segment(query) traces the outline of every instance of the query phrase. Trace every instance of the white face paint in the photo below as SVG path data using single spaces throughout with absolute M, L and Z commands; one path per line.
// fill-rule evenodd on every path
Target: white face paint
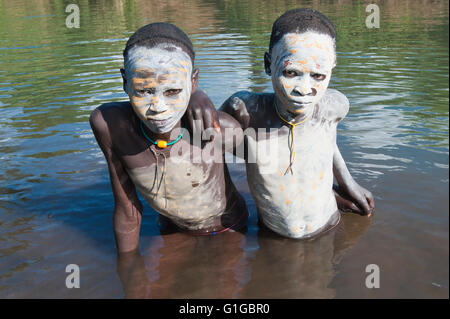
M 166 133 L 173 129 L 175 125 L 179 122 L 186 110 L 191 95 L 192 85 L 191 77 L 192 75 L 192 63 L 189 55 L 180 48 L 170 44 L 162 44 L 152 48 L 138 47 L 133 47 L 128 53 L 128 58 L 125 64 L 125 74 L 127 81 L 127 93 L 133 108 L 135 112 L 148 128 L 155 133 Z
M 331 76 L 332 70 L 335 65 L 335 56 L 334 41 L 330 36 L 309 31 L 301 34 L 293 33 L 285 34 L 276 44 L 272 49 L 271 56 L 271 71 L 273 87 L 278 101 L 280 111 L 288 111 L 292 114 L 298 115 L 303 114 L 307 116 L 313 112 L 315 103 L 316 105 L 324 94 L 328 86 Z

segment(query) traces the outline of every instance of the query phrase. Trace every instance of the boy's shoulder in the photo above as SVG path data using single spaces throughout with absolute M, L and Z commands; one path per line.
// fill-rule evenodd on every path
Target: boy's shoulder
M 342 120 L 347 114 L 349 110 L 349 100 L 344 94 L 339 91 L 335 89 L 327 89 L 324 95 L 321 99 L 319 103 L 319 109 L 322 116 L 328 120 L 338 122 Z
M 95 126 L 102 125 L 103 122 L 108 123 L 108 125 L 116 125 L 125 122 L 130 119 L 132 109 L 129 102 L 108 102 L 110 103 L 105 103 L 99 106 L 93 110 L 90 116 L 90 120 L 91 124 Z
M 225 106 L 227 104 L 231 106 L 235 105 L 241 100 L 244 104 L 248 113 L 251 114 L 259 111 L 263 108 L 265 109 L 266 105 L 273 103 L 273 93 L 258 93 L 242 90 L 244 91 L 239 91 L 230 96 L 224 103 Z
M 112 144 L 112 140 L 114 140 L 114 136 L 120 135 L 123 130 L 128 130 L 131 123 L 130 119 L 131 119 L 133 111 L 130 102 L 109 102 L 101 105 L 94 109 L 91 114 L 89 119 L 90 125 L 94 132 L 101 137 L 102 140 L 108 141 L 107 144 Z

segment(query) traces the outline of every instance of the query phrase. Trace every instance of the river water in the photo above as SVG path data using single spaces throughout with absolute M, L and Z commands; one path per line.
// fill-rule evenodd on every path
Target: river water
M 447 1 L 377 1 L 380 8 L 380 29 L 368 29 L 365 24 L 366 4 L 355 1 L 310 1 L 208 0 L 128 1 L 77 1 L 80 8 L 80 28 L 66 28 L 66 7 L 70 1 L 0 1 L 0 298 L 117 298 L 130 297 L 165 298 L 449 298 L 449 110 L 448 106 L 449 14 Z M 251 214 L 246 233 L 226 233 L 213 237 L 194 237 L 178 233 L 161 236 L 156 223 L 156 212 L 146 205 L 141 229 L 140 254 L 118 262 L 130 265 L 130 270 L 120 281 L 112 225 L 113 200 L 106 163 L 89 127 L 88 119 L 91 111 L 104 102 L 125 100 L 119 69 L 123 64 L 122 51 L 127 39 L 139 26 L 162 20 L 176 24 L 191 37 L 197 54 L 196 65 L 200 70 L 200 88 L 207 92 L 217 107 L 236 90 L 271 91 L 271 83 L 263 68 L 263 54 L 267 50 L 272 22 L 286 10 L 298 7 L 313 7 L 332 19 L 338 31 L 338 63 L 329 86 L 346 94 L 351 104 L 350 112 L 338 127 L 338 145 L 354 178 L 374 194 L 377 210 L 372 218 L 346 214 L 338 229 L 309 242 L 285 239 L 258 227 L 254 202 L 250 197 L 243 164 L 229 164 L 233 181 L 245 198 Z M 77 264 L 80 269 L 80 289 L 66 289 L 67 264 Z M 380 271 L 380 288 L 366 288 L 366 266 L 376 264 Z

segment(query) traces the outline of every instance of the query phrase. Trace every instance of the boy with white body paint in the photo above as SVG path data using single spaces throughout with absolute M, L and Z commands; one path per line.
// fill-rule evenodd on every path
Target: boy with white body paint
M 279 234 L 293 238 L 309 238 L 335 226 L 339 221 L 340 216 L 338 208 L 351 210 L 370 216 L 374 208 L 373 195 L 354 181 L 348 170 L 336 144 L 337 123 L 346 116 L 349 108 L 348 98 L 336 90 L 327 89 L 336 60 L 335 46 L 336 32 L 331 22 L 319 12 L 309 9 L 297 9 L 288 11 L 276 20 L 272 30 L 269 53 L 265 53 L 265 71 L 272 79 L 274 93 L 257 94 L 246 91 L 237 92 L 224 102 L 221 109 L 235 117 L 241 124 L 244 129 L 277 128 L 276 134 L 245 135 L 245 154 L 248 184 L 257 206 L 259 219 L 265 226 Z M 258 158 L 257 153 L 266 148 L 272 150 L 277 150 L 277 154 L 267 158 Z M 333 173 L 339 186 L 337 193 L 333 193 Z M 274 171 L 266 167 L 275 163 L 278 168 Z M 270 148 L 267 144 L 278 146 Z
M 90 123 L 96 139 L 106 158 L 115 202 L 114 215 L 114 230 L 119 253 L 137 250 L 143 206 L 136 195 L 136 188 L 146 200 L 160 215 L 160 220 L 166 223 L 171 222 L 180 229 L 196 234 L 213 234 L 231 229 L 236 230 L 245 226 L 248 214 L 243 198 L 236 191 L 223 161 L 212 161 L 204 155 L 204 150 L 209 150 L 218 144 L 225 150 L 230 143 L 225 139 L 202 141 L 201 145 L 193 144 L 183 126 L 193 127 L 194 116 L 187 107 L 191 96 L 197 94 L 198 69 L 193 70 L 194 54 L 190 39 L 176 26 L 165 23 L 153 23 L 141 28 L 130 37 L 124 51 L 124 69 L 121 69 L 124 89 L 131 101 L 105 104 L 92 111 Z M 218 112 L 215 121 L 208 119 L 217 132 L 230 128 L 240 128 L 239 123 L 226 113 Z M 181 121 L 184 114 L 186 121 Z

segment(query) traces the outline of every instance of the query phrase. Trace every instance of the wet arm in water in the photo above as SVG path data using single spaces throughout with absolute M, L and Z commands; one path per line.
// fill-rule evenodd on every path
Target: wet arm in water
M 143 207 L 137 196 L 134 185 L 123 166 L 120 160 L 114 152 L 108 127 L 102 115 L 101 109 L 95 109 L 91 115 L 90 119 L 90 123 L 96 139 L 107 161 L 111 184 L 115 203 L 113 221 L 116 245 L 119 252 L 125 252 L 137 249 L 138 245 L 142 211 Z
M 125 298 L 144 298 L 148 297 L 147 292 L 149 285 L 150 285 L 147 278 L 145 264 L 143 259 L 138 250 L 128 252 L 124 253 L 118 253 L 117 258 L 117 271 L 125 293 Z
M 336 192 L 336 198 L 338 202 L 338 206 L 342 209 L 342 207 L 348 207 L 348 209 L 370 216 L 374 209 L 374 201 L 371 192 L 358 185 L 351 175 L 339 150 L 337 145 L 335 143 L 333 159 L 333 172 L 339 187 L 339 188 Z

